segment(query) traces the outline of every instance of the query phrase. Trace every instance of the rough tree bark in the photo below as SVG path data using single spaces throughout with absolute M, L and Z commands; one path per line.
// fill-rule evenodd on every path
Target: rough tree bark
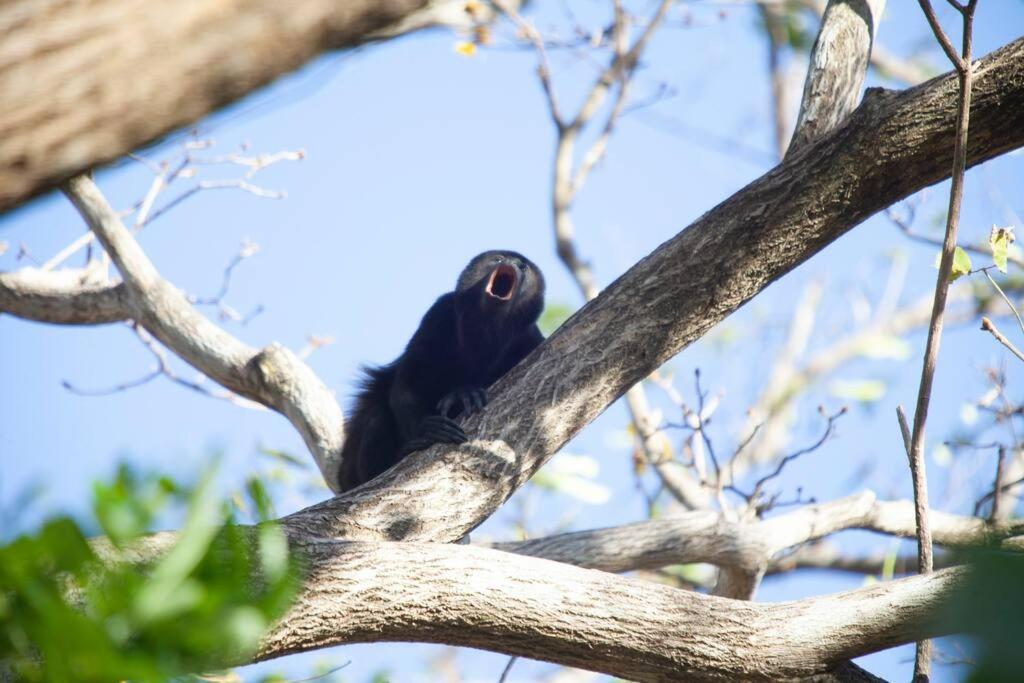
M 438 24 L 467 25 L 492 16 L 486 4 L 478 3 L 482 16 L 470 16 L 463 0 L 299 0 L 290 3 L 271 0 L 193 0 L 183 3 L 172 0 L 53 0 L 10 0 L 0 5 L 0 152 L 0 213 L 84 170 L 114 160 L 237 99 L 304 64 L 324 51 L 349 47 Z
M 857 105 L 871 54 L 878 22 L 884 11 L 886 0 L 830 0 L 822 16 L 822 24 L 812 49 L 797 124 L 787 152 L 794 152 L 840 125 Z
M 774 680 L 826 672 L 852 657 L 944 632 L 936 615 L 954 592 L 963 589 L 964 568 L 952 569 L 854 591 L 793 602 L 766 604 L 709 596 L 568 565 L 467 546 L 425 544 L 325 543 L 305 547 L 312 569 L 307 590 L 264 643 L 260 659 L 352 642 L 410 641 L 448 643 L 540 659 L 639 681 Z

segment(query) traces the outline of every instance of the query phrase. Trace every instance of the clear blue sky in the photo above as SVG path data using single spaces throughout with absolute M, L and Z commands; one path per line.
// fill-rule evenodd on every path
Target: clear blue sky
M 555 257 L 548 209 L 553 135 L 530 51 L 484 49 L 471 59 L 455 54 L 453 34 L 438 30 L 323 59 L 198 125 L 201 137 L 215 137 L 219 153 L 248 141 L 260 152 L 305 148 L 305 161 L 276 165 L 254 178 L 263 187 L 288 190 L 287 200 L 262 199 L 230 189 L 201 193 L 146 229 L 141 241 L 165 277 L 194 295 L 211 295 L 243 237 L 260 244 L 261 252 L 238 267 L 227 301 L 243 313 L 261 305 L 266 310 L 245 326 L 224 325 L 253 346 L 278 341 L 297 350 L 309 334 L 334 336 L 337 342 L 314 353 L 310 365 L 343 398 L 351 394 L 357 365 L 390 361 L 398 354 L 434 297 L 450 289 L 470 256 L 489 247 L 518 249 L 540 264 L 549 282 L 549 301 L 577 307 L 579 296 Z M 64 379 L 84 388 L 105 388 L 147 373 L 153 360 L 126 327 L 60 328 L 0 316 L 0 501 L 7 516 L 18 493 L 42 483 L 46 493 L 4 535 L 56 510 L 83 510 L 93 478 L 107 476 L 122 458 L 187 479 L 216 451 L 224 452 L 225 488 L 267 465 L 256 444 L 304 454 L 302 442 L 283 419 L 269 412 L 247 411 L 162 380 L 98 399 L 76 396 L 61 387 Z M 666 239 L 771 166 L 770 104 L 764 46 L 750 8 L 725 4 L 693 5 L 694 27 L 661 30 L 647 53 L 637 92 L 668 81 L 678 93 L 652 109 L 625 117 L 610 146 L 609 157 L 582 192 L 575 212 L 580 248 L 604 285 Z M 933 249 L 909 243 L 883 218 L 874 218 L 775 285 L 726 323 L 738 338 L 726 348 L 704 341 L 683 352 L 671 365 L 682 378 L 701 367 L 707 388 L 727 390 L 716 428 L 724 445 L 734 439 L 751 397 L 766 378 L 768 354 L 782 339 L 795 296 L 815 277 L 828 285 L 815 348 L 851 325 L 850 294 L 860 289 L 876 297 L 884 283 L 887 260 L 898 249 L 909 258 L 907 301 L 934 285 Z M 923 338 L 914 335 L 912 361 L 859 363 L 840 372 L 842 379 L 883 379 L 887 394 L 872 406 L 856 408 L 840 425 L 838 438 L 788 470 L 780 485 L 791 495 L 796 486 L 823 501 L 869 486 L 885 497 L 906 497 L 911 491 L 893 412 L 896 403 L 913 404 Z M 631 485 L 629 450 L 622 447 L 625 410 L 613 406 L 566 449 L 596 457 L 613 498 L 604 505 L 567 504 L 564 498 L 543 498 L 552 508 L 536 514 L 543 528 L 572 511 L 571 527 L 585 528 L 637 520 L 646 514 Z M 957 430 L 961 405 L 984 390 L 981 368 L 1005 355 L 974 328 L 950 330 L 944 343 L 930 432 L 932 444 Z M 992 223 L 1011 224 L 1023 213 L 1024 156 L 1003 157 L 969 174 L 962 230 L 966 241 L 983 239 Z M 44 260 L 82 232 L 84 226 L 63 198 L 51 193 L 0 219 L 0 239 L 12 244 L 0 267 L 13 270 L 19 243 Z M 385 667 L 396 681 L 435 680 L 423 663 L 442 651 L 435 646 L 397 644 L 346 647 L 253 668 L 303 674 L 318 660 L 352 661 L 344 677 L 359 682 Z M 925 48 L 932 65 L 947 70 L 915 2 L 892 1 L 878 40 L 899 55 Z M 975 48 L 979 56 L 1015 38 L 1024 26 L 1024 3 L 998 0 L 979 7 Z M 860 578 L 803 574 L 765 582 L 758 599 L 779 600 L 856 587 Z M 129 162 L 99 173 L 98 182 L 116 206 L 127 206 L 144 194 L 151 174 L 143 166 Z M 570 108 L 592 72 L 568 55 L 555 55 L 553 65 L 563 101 Z M 466 680 L 496 681 L 506 658 L 470 651 L 457 659 Z M 909 679 L 911 649 L 868 657 L 864 664 L 885 677 Z M 824 385 L 811 388 L 797 438 L 810 440 L 820 427 L 812 407 L 840 405 Z M 277 499 L 283 514 L 323 497 L 327 492 L 293 490 Z M 923 229 L 944 209 L 946 186 L 938 186 L 918 220 Z M 558 3 L 540 3 L 534 14 L 542 28 L 564 22 Z M 511 680 L 526 681 L 551 670 L 547 664 L 519 663 Z M 852 548 L 880 548 L 890 541 L 864 534 L 846 534 Z M 480 531 L 504 536 L 512 512 L 506 507 Z M 982 459 L 956 471 L 972 473 L 988 482 L 992 462 Z M 603 4 L 579 3 L 580 16 L 597 26 Z M 951 471 L 932 466 L 932 485 L 943 491 Z M 174 140 L 143 152 L 151 159 L 172 153 Z M 967 512 L 970 496 L 950 499 L 948 509 Z M 941 667 L 935 680 L 956 680 L 957 670 Z

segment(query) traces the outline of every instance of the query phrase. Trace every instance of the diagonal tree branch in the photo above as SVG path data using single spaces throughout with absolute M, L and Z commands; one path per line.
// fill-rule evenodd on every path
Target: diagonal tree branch
M 491 405 L 464 424 L 472 440 L 458 449 L 439 446 L 409 457 L 377 479 L 353 491 L 290 516 L 284 523 L 315 535 L 402 540 L 456 540 L 481 522 L 570 438 L 626 390 L 770 284 L 872 214 L 907 195 L 949 175 L 944 152 L 955 123 L 956 79 L 949 74 L 899 95 L 875 91 L 847 123 L 720 204 L 640 262 L 579 311 L 524 362 L 493 387 Z M 1024 77 L 1024 40 L 1018 40 L 979 62 L 975 87 L 975 131 L 968 149 L 969 163 L 974 164 L 1024 144 L 1024 91 L 1017 86 Z
M 295 513 L 284 521 L 295 531 L 356 539 L 456 540 L 487 517 L 553 453 L 620 394 L 768 285 L 873 213 L 949 174 L 943 151 L 954 126 L 955 77 L 947 75 L 899 95 L 875 92 L 844 126 L 809 147 L 712 210 L 638 264 L 575 315 L 536 352 L 495 386 L 493 404 L 466 425 L 479 438 L 459 449 L 436 448 L 412 456 L 380 478 L 344 496 Z M 270 347 L 259 355 L 233 338 L 207 358 L 202 353 L 224 333 L 218 330 L 196 343 L 170 329 L 156 337 L 185 346 L 171 348 L 229 387 L 264 400 L 277 392 L 284 402 L 275 407 L 300 425 L 312 451 L 325 457 L 340 440 L 340 411 L 327 390 L 301 391 L 302 381 L 283 369 L 289 362 L 287 352 Z M 1024 144 L 1024 93 L 1017 85 L 1024 76 L 1024 40 L 1018 40 L 978 62 L 974 90 L 973 134 L 966 153 L 972 165 Z M 138 318 L 159 329 L 154 313 L 180 314 L 183 296 L 165 283 L 152 292 Z M 211 324 L 189 308 L 181 329 L 208 330 Z M 93 200 L 79 203 L 96 223 L 103 207 Z M 324 425 L 324 437 L 317 436 L 305 423 Z M 140 282 L 153 275 L 141 267 Z M 265 361 L 283 356 L 281 367 Z M 122 255 L 120 262 L 128 268 L 133 260 Z
M 85 176 L 78 176 L 64 183 L 64 190 L 122 274 L 132 317 L 157 339 L 194 367 L 233 392 L 271 408 L 286 416 L 301 434 L 328 482 L 335 483 L 343 431 L 342 413 L 333 395 L 316 375 L 290 351 L 275 343 L 259 351 L 249 347 L 195 311 L 183 293 L 164 280 L 91 180 Z

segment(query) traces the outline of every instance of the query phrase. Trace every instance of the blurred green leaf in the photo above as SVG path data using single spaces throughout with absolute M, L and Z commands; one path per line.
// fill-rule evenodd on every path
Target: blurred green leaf
M 257 448 L 257 452 L 269 458 L 303 469 L 308 469 L 308 464 L 307 460 L 282 450 L 274 449 L 260 445 Z
M 873 403 L 883 398 L 887 390 L 886 384 L 879 380 L 849 380 L 837 379 L 829 383 L 828 390 L 831 395 L 837 398 L 856 401 L 862 403 Z
M 0 659 L 8 662 L 17 681 L 139 681 L 198 680 L 188 672 L 202 670 L 228 656 L 236 659 L 256 646 L 268 626 L 288 608 L 298 586 L 299 573 L 280 528 L 268 522 L 253 530 L 224 523 L 227 506 L 212 493 L 212 470 L 205 474 L 197 487 L 183 487 L 169 478 L 140 474 L 122 466 L 111 482 L 94 484 L 93 518 L 110 536 L 112 556 L 101 561 L 74 519 L 62 516 L 49 520 L 36 532 L 22 535 L 0 548 Z M 173 546 L 148 567 L 116 560 L 120 554 L 140 543 L 157 518 L 185 506 L 187 519 Z M 263 505 L 269 506 L 269 497 L 263 489 Z
M 898 336 L 880 333 L 866 336 L 858 349 L 859 353 L 867 358 L 881 359 L 904 360 L 910 356 L 912 351 L 910 344 Z
M 563 304 L 553 303 L 549 303 L 545 308 L 538 322 L 538 326 L 545 337 L 550 335 L 570 317 L 575 309 Z
M 978 683 L 1016 683 L 1022 680 L 1024 669 L 1024 651 L 1021 647 L 1021 635 L 1024 631 L 1024 555 L 995 551 L 975 551 L 961 558 L 969 561 L 970 571 L 966 582 L 954 592 L 946 607 L 945 618 L 951 631 L 970 633 L 974 640 L 976 666 L 966 680 Z

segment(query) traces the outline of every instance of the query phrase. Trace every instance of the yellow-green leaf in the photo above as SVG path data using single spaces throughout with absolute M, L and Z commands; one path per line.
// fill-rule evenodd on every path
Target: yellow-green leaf
M 852 400 L 862 403 L 873 403 L 884 397 L 887 388 L 885 383 L 879 380 L 846 380 L 838 379 L 831 382 L 828 387 L 829 393 L 836 398 Z
M 989 242 L 993 257 L 993 262 L 1001 272 L 1007 273 L 1007 254 L 1009 245 L 1014 241 L 1013 227 L 1009 226 L 1005 227 L 993 226 L 990 233 Z
M 961 247 L 957 246 L 954 251 L 952 268 L 949 277 L 949 281 L 952 282 L 956 280 L 960 277 L 967 274 L 971 271 L 972 265 L 969 255 Z M 942 254 L 940 253 L 935 256 L 934 267 L 940 268 Z

